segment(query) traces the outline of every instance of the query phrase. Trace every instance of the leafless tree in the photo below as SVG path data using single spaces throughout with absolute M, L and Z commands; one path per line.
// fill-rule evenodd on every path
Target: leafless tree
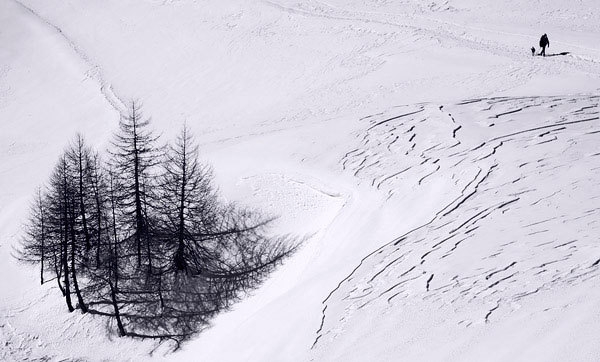
M 198 160 L 198 148 L 185 125 L 174 143 L 167 148 L 164 157 L 156 145 L 158 140 L 149 129 L 149 120 L 142 118 L 138 104 L 132 103 L 127 116 L 122 117 L 110 154 L 110 162 L 102 163 L 99 155 L 86 145 L 82 136 L 78 135 L 56 165 L 45 191 L 39 190 L 31 209 L 31 215 L 18 256 L 21 261 L 40 264 L 40 283 L 56 279 L 70 311 L 75 310 L 70 297 L 75 294 L 80 311 L 107 316 L 115 321 L 117 333 L 122 336 L 176 341 L 177 345 L 207 327 L 210 319 L 259 285 L 265 277 L 296 250 L 298 244 L 294 238 L 285 236 L 273 237 L 269 231 L 270 219 L 255 211 L 222 201 L 214 187 L 211 168 Z M 44 271 L 53 273 L 55 277 L 50 279 L 44 277 Z
M 137 263 L 138 267 L 142 267 L 143 258 L 145 259 L 148 270 L 152 268 L 151 232 L 152 218 L 151 212 L 153 198 L 151 192 L 153 188 L 153 169 L 160 161 L 159 151 L 155 144 L 158 138 L 148 129 L 150 119 L 144 119 L 138 104 L 133 101 L 130 106 L 128 115 L 121 118 L 119 125 L 120 130 L 115 136 L 113 148 L 110 152 L 113 157 L 111 162 L 114 169 L 118 184 L 116 191 L 118 195 L 118 208 L 122 213 L 119 221 L 123 224 L 122 229 L 131 232 L 129 236 L 135 240 Z

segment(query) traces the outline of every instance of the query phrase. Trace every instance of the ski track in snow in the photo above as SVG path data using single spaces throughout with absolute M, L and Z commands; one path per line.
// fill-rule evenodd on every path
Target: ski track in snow
M 440 2 L 431 2 L 424 8 L 418 5 L 416 10 L 414 3 L 408 2 L 397 9 L 409 8 L 404 12 L 400 13 L 369 11 L 361 11 L 349 8 L 343 8 L 322 1 L 312 0 L 287 6 L 279 2 L 268 0 L 262 0 L 268 5 L 292 14 L 331 20 L 366 24 L 378 24 L 395 28 L 402 29 L 401 33 L 411 33 L 417 37 L 417 41 L 434 40 L 441 45 L 449 47 L 461 47 L 481 51 L 501 57 L 509 57 L 520 65 L 519 69 L 511 69 L 508 74 L 504 72 L 501 76 L 511 78 L 516 81 L 530 78 L 537 73 L 545 71 L 524 57 L 524 48 L 484 38 L 475 34 L 480 32 L 526 39 L 531 44 L 537 44 L 537 38 L 527 34 L 513 33 L 478 27 L 468 26 L 431 15 L 440 12 L 451 12 L 455 11 L 446 1 Z M 600 59 L 595 56 L 569 54 L 564 55 L 560 68 L 567 67 L 587 71 L 597 72 Z M 576 45 L 564 43 L 575 48 Z
M 102 70 L 100 66 L 92 61 L 88 55 L 86 55 L 82 49 L 76 45 L 74 41 L 68 37 L 62 29 L 44 18 L 34 10 L 17 0 L 11 0 L 17 5 L 29 13 L 38 21 L 44 24 L 54 32 L 60 35 L 81 61 L 90 67 L 85 76 L 94 79 L 99 85 L 99 90 L 107 102 L 113 108 L 120 114 L 125 114 L 127 107 L 126 102 L 121 98 L 115 94 L 111 85 L 107 82 L 102 74 Z
M 474 99 L 451 105 L 421 104 L 398 107 L 384 114 L 364 118 L 364 130 L 357 134 L 357 147 L 341 159 L 342 168 L 367 184 L 387 194 L 389 202 L 403 202 L 397 191 L 420 193 L 428 182 L 441 182 L 456 199 L 444 207 L 427 223 L 391 241 L 364 257 L 359 264 L 324 300 L 321 322 L 312 348 L 326 351 L 329 344 L 345 332 L 354 315 L 369 310 L 385 309 L 390 313 L 402 313 L 404 304 L 416 301 L 467 312 L 470 318 L 458 322 L 467 325 L 478 323 L 494 323 L 497 319 L 506 318 L 522 299 L 544 290 L 569 287 L 599 277 L 600 252 L 595 244 L 600 230 L 600 209 L 587 200 L 600 199 L 600 111 L 598 94 L 577 96 Z

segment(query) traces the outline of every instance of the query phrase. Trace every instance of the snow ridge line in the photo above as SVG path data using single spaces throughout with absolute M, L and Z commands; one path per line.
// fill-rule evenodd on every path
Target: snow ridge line
M 98 83 L 100 87 L 100 92 L 111 107 L 121 115 L 125 114 L 127 107 L 123 99 L 116 95 L 112 87 L 104 78 L 101 73 L 101 67 L 93 62 L 90 57 L 65 34 L 62 29 L 43 17 L 37 12 L 31 8 L 25 5 L 18 0 L 11 0 L 16 4 L 55 32 L 61 36 L 75 53 L 90 69 L 86 74 L 87 77 L 92 79 Z

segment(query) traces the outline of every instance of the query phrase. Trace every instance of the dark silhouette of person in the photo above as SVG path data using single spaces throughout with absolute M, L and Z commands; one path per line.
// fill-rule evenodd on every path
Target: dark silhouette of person
M 541 38 L 540 37 L 539 45 L 541 48 L 541 50 L 540 55 L 545 56 L 546 56 L 545 50 L 547 46 L 548 48 L 549 46 L 549 40 L 547 36 L 547 34 L 543 34 Z

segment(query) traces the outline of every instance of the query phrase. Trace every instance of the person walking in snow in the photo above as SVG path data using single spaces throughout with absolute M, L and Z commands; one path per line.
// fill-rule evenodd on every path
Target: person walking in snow
M 547 34 L 543 34 L 541 38 L 540 37 L 539 45 L 541 48 L 541 50 L 540 55 L 544 56 L 546 55 L 545 52 L 546 47 L 549 47 L 549 40 L 547 36 Z

